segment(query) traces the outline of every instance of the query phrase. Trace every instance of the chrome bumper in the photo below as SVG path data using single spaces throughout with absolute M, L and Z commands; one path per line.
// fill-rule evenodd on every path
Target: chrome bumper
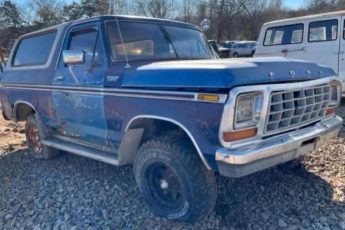
M 231 149 L 221 148 L 216 153 L 216 160 L 220 173 L 225 176 L 234 177 L 241 177 L 276 165 L 295 159 L 312 151 L 330 139 L 336 137 L 342 125 L 342 119 L 337 116 L 324 118 L 324 119 L 312 126 L 277 136 L 271 137 L 263 140 L 258 144 Z

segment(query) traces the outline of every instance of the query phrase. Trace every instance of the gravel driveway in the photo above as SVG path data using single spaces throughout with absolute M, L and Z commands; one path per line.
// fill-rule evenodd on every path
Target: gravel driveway
M 345 139 L 338 138 L 303 159 L 303 164 L 294 168 L 278 167 L 239 179 L 230 179 L 218 176 L 218 200 L 215 211 L 207 217 L 194 224 L 177 223 L 158 218 L 151 214 L 147 209 L 137 189 L 132 174 L 132 167 L 124 167 L 118 168 L 106 164 L 69 154 L 65 154 L 60 157 L 50 161 L 43 161 L 35 160 L 28 156 L 24 140 L 22 126 L 0 120 L 0 229 L 291 229 L 340 229 L 345 230 Z M 345 118 L 345 102 L 337 113 Z M 345 137 L 345 129 L 340 136 Z

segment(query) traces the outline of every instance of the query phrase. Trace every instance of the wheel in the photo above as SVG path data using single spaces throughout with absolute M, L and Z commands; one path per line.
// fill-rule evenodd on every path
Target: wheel
M 26 121 L 25 129 L 25 133 L 29 151 L 30 155 L 38 159 L 50 159 L 55 157 L 59 155 L 60 154 L 59 150 L 51 148 L 46 146 L 41 143 L 42 137 L 42 133 L 39 128 L 39 123 L 38 119 L 35 118 L 34 114 L 30 115 L 29 115 Z
M 148 141 L 140 147 L 134 163 L 134 173 L 137 184 L 145 201 L 153 213 L 164 218 L 190 222 L 194 221 L 199 217 L 207 214 L 214 209 L 217 195 L 217 191 L 215 177 L 213 172 L 206 169 L 192 147 L 185 140 L 175 141 L 170 135 L 165 136 L 167 137 L 155 138 Z
M 238 53 L 234 53 L 233 56 L 233 57 L 237 58 L 238 57 Z
M 9 121 L 10 119 L 7 115 L 5 111 L 3 109 L 2 111 L 2 115 L 4 119 L 4 120 Z

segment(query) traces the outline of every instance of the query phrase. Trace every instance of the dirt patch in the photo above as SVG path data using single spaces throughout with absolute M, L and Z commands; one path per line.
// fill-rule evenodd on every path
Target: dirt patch
M 1 115 L 0 116 L 0 155 L 7 153 L 7 152 L 23 148 L 25 148 L 25 128 L 24 130 L 25 124 L 23 123 L 15 123 L 11 121 L 5 121 Z

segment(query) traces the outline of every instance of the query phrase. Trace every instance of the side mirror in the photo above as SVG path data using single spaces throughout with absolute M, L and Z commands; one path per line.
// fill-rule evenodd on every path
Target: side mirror
M 83 64 L 85 61 L 85 55 L 84 51 L 72 50 L 64 50 L 63 53 L 63 60 L 64 64 Z

